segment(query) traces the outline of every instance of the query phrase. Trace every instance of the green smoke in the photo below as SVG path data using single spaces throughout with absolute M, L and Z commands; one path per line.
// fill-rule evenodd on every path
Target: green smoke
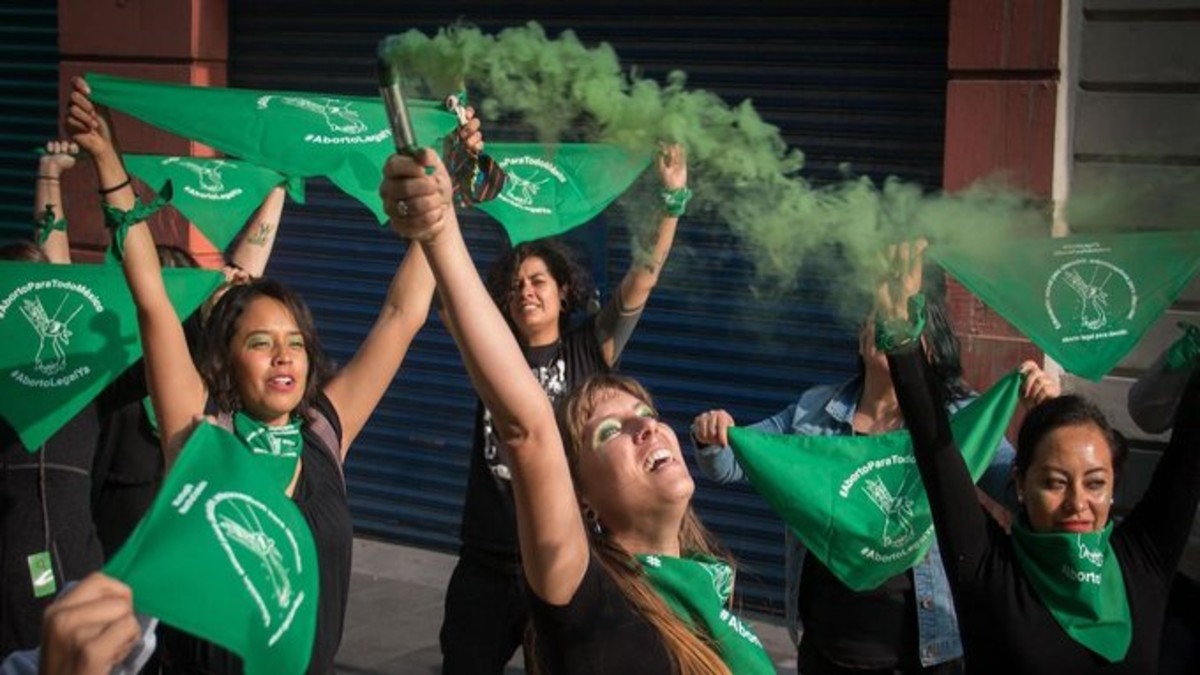
M 432 37 L 414 30 L 386 39 L 379 53 L 410 79 L 420 77 L 429 95 L 441 97 L 466 86 L 482 95 L 479 106 L 485 118 L 515 118 L 529 125 L 545 143 L 581 132 L 588 141 L 610 142 L 643 152 L 662 140 L 683 143 L 689 154 L 689 182 L 695 194 L 688 212 L 714 217 L 725 223 L 741 238 L 755 263 L 760 287 L 785 291 L 793 286 L 801 273 L 826 275 L 855 297 L 870 291 L 879 277 L 879 252 L 886 244 L 920 235 L 939 241 L 982 246 L 1015 232 L 1044 234 L 1049 231 L 1049 212 L 1046 206 L 995 186 L 983 186 L 952 196 L 924 194 L 919 186 L 891 178 L 878 185 L 867 178 L 848 175 L 836 184 L 815 186 L 801 175 L 805 157 L 799 149 L 789 148 L 776 127 L 764 121 L 748 100 L 732 106 L 710 92 L 687 89 L 685 73 L 673 71 L 663 84 L 623 70 L 614 50 L 606 44 L 588 48 L 569 30 L 552 40 L 536 22 L 488 35 L 464 24 L 447 28 Z M 646 199 L 632 206 L 624 199 L 633 223 L 653 223 L 654 198 L 644 189 L 629 192 Z

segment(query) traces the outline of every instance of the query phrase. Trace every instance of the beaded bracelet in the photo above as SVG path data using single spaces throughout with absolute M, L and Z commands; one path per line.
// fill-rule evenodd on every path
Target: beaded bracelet
M 875 332 L 876 349 L 885 352 L 893 352 L 911 345 L 919 341 L 924 329 L 926 321 L 925 308 L 925 298 L 923 293 L 916 293 L 907 301 L 909 318 L 905 320 L 890 320 L 886 321 L 876 317 Z
M 685 186 L 680 188 L 662 190 L 660 194 L 663 202 L 664 211 L 670 216 L 679 217 L 685 213 L 687 203 L 689 202 L 693 194 L 691 190 Z

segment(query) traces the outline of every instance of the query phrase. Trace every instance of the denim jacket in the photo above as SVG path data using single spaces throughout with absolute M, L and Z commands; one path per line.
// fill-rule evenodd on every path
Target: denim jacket
M 926 667 L 961 657 L 962 650 L 952 597 L 938 547 L 935 539 L 928 555 L 913 568 L 919 638 L 919 654 L 922 665 Z M 803 393 L 798 401 L 774 416 L 748 427 L 771 433 L 810 435 L 852 435 L 852 423 L 863 384 L 861 376 L 839 385 L 825 385 L 812 388 Z M 786 550 L 786 608 L 789 633 L 797 646 L 804 626 L 798 611 L 798 594 L 806 549 L 789 528 L 785 528 Z M 722 483 L 744 480 L 745 476 L 730 447 L 714 446 L 697 447 L 695 454 L 700 469 L 705 476 Z M 1015 452 L 1005 439 L 979 483 L 982 489 L 1003 505 L 1011 506 L 1014 500 L 1006 494 L 1009 476 Z M 953 413 L 973 400 L 969 398 L 953 402 L 948 408 Z

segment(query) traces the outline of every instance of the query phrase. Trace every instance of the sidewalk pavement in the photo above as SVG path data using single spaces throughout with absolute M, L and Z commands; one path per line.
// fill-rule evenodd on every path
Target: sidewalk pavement
M 349 604 L 341 647 L 336 658 L 336 673 L 348 675 L 435 675 L 440 673 L 441 656 L 438 641 L 438 632 L 442 621 L 444 592 L 456 561 L 456 556 L 362 538 L 355 538 Z M 795 673 L 795 652 L 780 618 L 749 614 L 744 616 L 754 627 L 781 673 Z M 519 651 L 505 675 L 524 673 Z

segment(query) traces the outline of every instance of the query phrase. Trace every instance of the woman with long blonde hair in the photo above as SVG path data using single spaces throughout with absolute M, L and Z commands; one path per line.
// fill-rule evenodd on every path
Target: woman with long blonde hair
M 454 334 L 475 387 L 490 411 L 511 471 L 521 553 L 535 634 L 534 667 L 548 673 L 774 673 L 774 669 L 756 637 L 727 609 L 733 570 L 690 510 L 694 487 L 674 431 L 659 419 L 648 394 L 634 380 L 610 375 L 593 376 L 564 402 L 561 432 L 551 404 L 528 368 L 515 338 L 483 285 L 466 249 L 449 197 L 449 177 L 435 154 L 426 150 L 414 158 L 396 155 L 386 162 L 381 193 L 394 230 L 421 243 L 434 274 Z

